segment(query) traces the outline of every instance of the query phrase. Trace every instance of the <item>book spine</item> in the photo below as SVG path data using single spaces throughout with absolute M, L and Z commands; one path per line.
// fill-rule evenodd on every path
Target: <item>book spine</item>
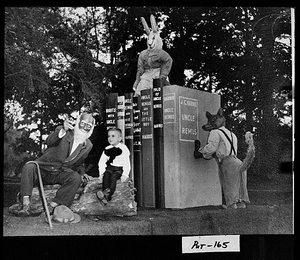
M 141 91 L 141 110 L 142 128 L 141 126 L 142 132 L 142 154 L 143 170 L 142 179 L 143 205 L 145 207 L 155 207 L 155 186 L 154 163 L 154 151 L 153 128 L 153 89 L 146 89 Z
M 133 102 L 132 97 L 133 99 L 133 93 L 125 93 L 125 144 L 128 148 L 130 152 L 130 160 L 131 168 L 129 176 L 134 183 L 134 179 L 133 160 L 134 153 L 133 146 Z
M 143 205 L 142 186 L 142 173 L 143 169 L 142 160 L 142 146 L 141 125 L 141 101 L 140 96 L 135 96 L 137 97 L 133 97 L 133 144 L 134 154 L 133 158 L 134 160 L 133 164 L 134 178 L 134 185 L 137 191 L 136 192 L 136 199 L 138 206 L 142 206 Z
M 109 93 L 106 99 L 106 111 L 105 109 L 106 115 L 106 124 L 108 130 L 111 127 L 116 127 L 117 125 L 117 112 L 118 94 L 116 93 Z
M 155 189 L 156 207 L 161 208 L 165 207 L 164 203 L 165 199 L 164 198 L 164 141 L 163 108 L 163 82 L 161 78 L 153 79 L 153 121 L 154 131 L 153 129 L 154 137 L 154 145 L 155 177 Z
M 124 95 L 122 96 L 118 96 L 117 111 L 117 127 L 121 129 L 122 133 L 122 139 L 125 144 L 125 140 L 125 108 L 125 97 Z

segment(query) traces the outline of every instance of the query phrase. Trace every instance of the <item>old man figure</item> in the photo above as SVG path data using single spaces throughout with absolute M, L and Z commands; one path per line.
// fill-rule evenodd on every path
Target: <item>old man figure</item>
M 87 113 L 82 113 L 77 119 L 74 126 L 71 119 L 66 119 L 62 125 L 57 127 L 54 132 L 50 134 L 46 140 L 47 149 L 43 155 L 35 161 L 39 166 L 43 184 L 51 185 L 58 184 L 62 185 L 57 191 L 55 196 L 48 206 L 50 214 L 53 214 L 55 208 L 59 205 L 63 205 L 67 207 L 71 206 L 75 197 L 77 190 L 83 182 L 93 179 L 85 173 L 85 169 L 84 160 L 88 155 L 92 147 L 92 143 L 88 138 L 92 135 L 95 124 L 95 120 L 91 114 Z M 27 216 L 34 215 L 34 210 L 31 210 L 31 205 L 30 200 L 32 193 L 33 187 L 38 185 L 37 165 L 30 162 L 24 165 L 22 172 L 21 180 L 20 199 L 22 203 L 22 208 L 18 215 L 21 216 Z

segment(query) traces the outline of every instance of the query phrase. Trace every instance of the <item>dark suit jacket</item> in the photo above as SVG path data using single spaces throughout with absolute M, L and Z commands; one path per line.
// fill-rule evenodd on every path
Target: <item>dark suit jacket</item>
M 80 144 L 72 154 L 69 154 L 71 150 L 74 139 L 74 131 L 72 130 L 67 131 L 65 135 L 61 138 L 57 137 L 59 132 L 63 126 L 58 126 L 53 133 L 50 134 L 46 140 L 46 143 L 48 147 L 44 154 L 36 160 L 39 164 L 41 169 L 53 173 L 58 173 L 62 171 L 76 171 L 82 175 L 85 173 L 84 160 L 88 155 L 93 146 L 90 140 L 88 139 L 82 144 Z

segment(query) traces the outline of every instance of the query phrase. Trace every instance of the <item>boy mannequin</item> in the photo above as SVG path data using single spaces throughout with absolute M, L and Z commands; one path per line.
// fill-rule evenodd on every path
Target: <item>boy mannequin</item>
M 110 128 L 108 131 L 108 141 L 110 145 L 106 147 L 101 156 L 98 164 L 99 170 L 99 179 L 102 180 L 102 191 L 98 191 L 96 195 L 102 204 L 105 205 L 110 201 L 115 191 L 116 187 L 117 180 L 121 178 L 121 182 L 123 182 L 129 177 L 129 173 L 131 168 L 130 163 L 130 152 L 125 144 L 121 142 L 122 140 L 122 131 L 118 128 Z

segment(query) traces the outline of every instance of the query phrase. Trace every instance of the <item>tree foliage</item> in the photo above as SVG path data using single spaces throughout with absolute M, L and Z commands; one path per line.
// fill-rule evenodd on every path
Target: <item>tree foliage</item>
M 24 117 L 23 124 L 36 123 L 40 133 L 38 143 L 40 152 L 43 147 L 43 135 L 47 135 L 60 121 L 58 116 L 64 113 L 68 114 L 83 107 L 92 111 L 97 117 L 98 125 L 103 119 L 105 96 L 110 92 L 126 93 L 131 92 L 136 73 L 138 54 L 146 48 L 146 39 L 140 18 L 149 19 L 150 14 L 154 14 L 161 30 L 165 50 L 172 56 L 174 62 L 169 76 L 171 84 L 217 93 L 222 96 L 222 105 L 225 109 L 228 127 L 237 133 L 239 139 L 243 140 L 244 131 L 254 131 L 257 142 L 257 166 L 267 172 L 274 172 L 281 152 L 277 144 L 284 140 L 285 148 L 292 145 L 287 141 L 291 133 L 291 125 L 282 125 L 283 116 L 291 116 L 291 106 L 286 101 L 291 101 L 291 48 L 290 9 L 277 7 L 269 8 L 257 7 L 170 7 L 132 6 L 114 7 L 113 6 L 80 8 L 16 7 L 5 8 L 4 82 L 5 86 L 4 99 L 18 101 L 23 108 Z M 92 139 L 98 140 L 96 133 L 102 133 L 99 127 Z M 241 153 L 247 148 L 240 141 Z M 186 71 L 191 72 L 189 77 L 185 76 Z M 13 138 L 8 141 L 12 143 L 17 140 Z

